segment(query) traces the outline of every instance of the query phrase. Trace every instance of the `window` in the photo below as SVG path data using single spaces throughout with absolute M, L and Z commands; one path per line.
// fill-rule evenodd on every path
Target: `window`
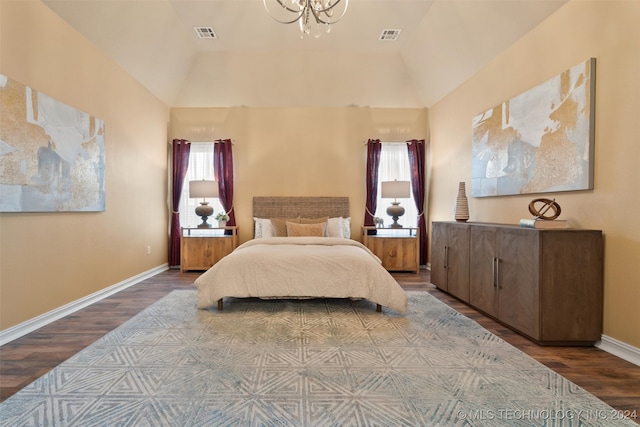
M 207 180 L 215 180 L 213 156 L 214 156 L 214 144 L 211 142 L 192 142 L 190 151 L 188 168 L 183 186 L 179 209 L 180 215 L 180 223 L 181 227 L 197 227 L 203 220 L 198 216 L 194 213 L 196 208 L 202 200 L 189 197 L 189 181 L 206 179 Z M 218 198 L 206 199 L 214 210 L 214 216 L 223 210 Z M 209 218 L 207 222 L 211 223 L 215 222 L 213 218 Z
M 397 180 L 400 181 L 411 181 L 410 167 L 407 147 L 407 143 L 395 143 L 383 142 L 381 147 L 380 162 L 378 174 L 378 191 L 376 216 L 383 219 L 385 226 L 388 226 L 393 223 L 393 219 L 387 215 L 386 210 L 391 204 L 392 199 L 381 199 L 381 182 Z M 417 211 L 413 197 L 413 189 L 409 199 L 398 199 L 401 206 L 405 208 L 405 214 L 397 221 L 405 227 L 417 227 Z

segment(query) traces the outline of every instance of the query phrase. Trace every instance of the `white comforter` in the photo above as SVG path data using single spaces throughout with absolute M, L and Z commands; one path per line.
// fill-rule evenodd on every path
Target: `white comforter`
M 321 297 L 365 299 L 402 313 L 406 312 L 407 300 L 406 294 L 391 275 L 383 268 L 379 259 L 367 248 L 357 241 L 343 238 L 311 237 L 275 237 L 250 240 L 240 246 L 196 279 L 195 284 L 198 290 L 198 308 L 207 308 L 224 297 L 297 298 L 312 298 Z

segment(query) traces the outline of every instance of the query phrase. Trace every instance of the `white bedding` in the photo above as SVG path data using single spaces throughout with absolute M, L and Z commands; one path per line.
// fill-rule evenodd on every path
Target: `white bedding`
M 250 240 L 241 245 L 196 279 L 195 284 L 198 290 L 198 308 L 205 309 L 226 297 L 293 298 L 316 298 L 323 297 L 364 299 L 402 313 L 406 313 L 407 299 L 406 294 L 391 275 L 383 268 L 379 259 L 361 243 L 351 239 L 320 237 L 274 237 Z

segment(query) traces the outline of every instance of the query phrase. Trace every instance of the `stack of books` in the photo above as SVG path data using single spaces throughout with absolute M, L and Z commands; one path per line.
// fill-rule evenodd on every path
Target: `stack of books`
M 563 229 L 570 228 L 568 221 L 564 220 L 553 220 L 531 219 L 520 219 L 520 226 L 525 228 L 546 229 Z

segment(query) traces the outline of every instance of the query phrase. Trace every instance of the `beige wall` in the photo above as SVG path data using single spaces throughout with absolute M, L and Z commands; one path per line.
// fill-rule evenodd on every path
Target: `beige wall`
M 39 2 L 1 0 L 0 5 L 0 72 L 78 109 L 104 119 L 106 135 L 106 213 L 0 213 L 0 329 L 5 329 L 166 263 L 167 259 L 167 126 L 170 111 L 104 55 Z M 151 246 L 151 255 L 147 255 L 147 246 Z
M 412 138 L 425 140 L 427 133 L 427 109 L 318 108 L 238 108 L 175 108 L 171 110 L 171 137 L 199 141 L 209 141 L 221 138 L 231 138 L 233 143 L 235 181 L 234 192 L 234 203 L 241 242 L 252 238 L 252 197 L 257 196 L 346 196 L 350 198 L 352 221 L 352 237 L 358 238 L 364 215 L 366 152 L 365 141 L 370 138 L 379 138 L 384 141 L 404 141 Z
M 591 191 L 552 194 L 562 207 L 562 218 L 570 220 L 577 227 L 603 230 L 605 238 L 605 283 L 604 334 L 640 348 L 640 229 L 638 225 L 640 172 L 640 122 L 638 114 L 640 105 L 640 2 L 626 1 L 573 1 L 566 5 L 493 61 L 484 69 L 428 111 L 431 129 L 432 171 L 430 210 L 430 220 L 451 220 L 458 181 L 470 182 L 471 150 L 471 120 L 475 115 L 540 83 L 570 67 L 592 57 L 597 59 L 596 100 L 595 189 Z M 527 208 L 529 201 L 536 196 L 519 196 L 469 199 L 472 221 L 515 223 L 529 215 Z

